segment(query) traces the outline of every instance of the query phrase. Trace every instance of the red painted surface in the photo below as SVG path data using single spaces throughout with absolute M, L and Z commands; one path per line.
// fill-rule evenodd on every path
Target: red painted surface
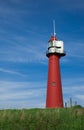
M 61 82 L 60 69 L 59 59 L 60 57 L 58 55 L 54 54 L 50 54 L 48 58 L 49 58 L 48 74 L 48 77 L 47 90 L 46 105 L 47 108 L 58 108 L 63 107 L 63 103 L 62 88 Z
M 56 36 L 51 36 L 50 40 L 49 41 L 49 42 L 54 40 L 58 41 L 58 40 Z

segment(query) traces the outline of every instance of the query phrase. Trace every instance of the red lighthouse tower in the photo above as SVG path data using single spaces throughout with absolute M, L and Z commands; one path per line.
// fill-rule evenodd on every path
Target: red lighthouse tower
M 46 55 L 49 59 L 48 70 L 48 75 L 47 90 L 46 105 L 47 108 L 58 108 L 63 107 L 63 101 L 62 90 L 61 77 L 60 72 L 60 68 L 59 59 L 63 56 L 65 56 L 63 41 L 60 41 L 56 38 L 55 33 L 55 31 L 53 37 L 52 35 L 48 43 L 48 50 L 46 54 Z

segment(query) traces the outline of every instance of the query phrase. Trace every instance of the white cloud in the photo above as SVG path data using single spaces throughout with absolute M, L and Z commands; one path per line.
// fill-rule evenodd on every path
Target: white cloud
M 74 87 L 73 85 L 71 86 L 63 87 L 64 94 L 75 95 L 77 93 L 83 93 L 84 91 L 84 86 L 82 85 L 81 87 L 80 85 L 78 86 L 75 85 Z
M 84 90 L 83 93 L 78 93 L 74 95 L 75 100 L 76 98 L 77 104 L 78 104 L 84 107 Z
M 45 107 L 46 97 L 46 82 L 42 81 L 38 82 L 12 82 L 4 81 L 0 81 L 0 107 L 1 105 L 0 109 L 5 108 L 23 108 L 40 107 Z M 64 101 L 68 102 L 70 97 L 72 97 L 73 102 L 76 101 L 79 103 L 77 104 L 83 105 L 83 101 L 84 97 L 83 95 L 84 91 L 84 85 L 82 85 L 76 86 L 76 83 L 75 85 L 73 80 L 73 85 L 69 84 L 68 80 L 65 86 L 63 84 L 63 91 Z M 83 81 L 83 78 L 80 78 L 80 81 Z
M 79 41 L 78 39 L 78 41 L 76 40 L 75 42 L 71 41 L 72 42 L 68 42 L 68 46 L 66 43 L 67 52 L 67 56 L 70 56 L 76 58 L 84 58 L 84 51 L 83 50 L 84 46 L 83 41 Z M 80 54 L 80 52 L 81 52 L 81 53 Z
M 28 38 L 21 36 L 16 36 L 12 35 L 14 36 L 9 40 L 9 36 L 10 37 L 9 35 L 7 40 L 6 38 L 5 45 L 4 43 L 2 47 L 2 44 L 0 50 L 1 50 L 0 54 L 1 53 L 0 57 L 0 61 L 5 61 L 20 62 L 33 62 L 37 61 L 44 62 L 46 58 L 45 54 L 46 52 L 47 47 L 45 47 L 45 43 L 42 43 L 36 40 L 34 41 L 29 42 Z M 40 48 L 39 46 L 40 43 Z M 9 45 L 6 45 L 7 44 Z
M 1 0 L 0 3 L 0 14 L 3 18 L 7 18 L 7 17 L 11 19 L 11 17 L 14 21 L 16 16 L 16 19 L 21 18 L 23 18 L 21 17 L 27 14 L 27 16 L 29 16 L 34 13 L 35 13 L 35 10 L 38 5 L 38 3 L 31 0 L 30 1 L 28 0 L 29 1 L 25 0 L 26 1 L 22 0 L 9 0 L 5 1 Z
M 20 109 L 27 108 L 25 109 L 29 108 L 27 109 L 32 108 L 45 108 L 45 102 L 43 100 L 39 99 L 37 100 L 31 100 L 17 101 L 18 100 L 14 101 L 7 101 L 9 102 L 5 101 L 3 102 L 5 103 L 0 102 L 0 109 Z M 41 104 L 41 102 L 42 102 L 42 103 Z
M 83 97 L 84 93 L 84 78 L 82 77 L 78 78 L 68 78 L 64 79 L 62 87 L 63 91 L 64 102 L 67 102 L 69 107 L 70 103 L 70 97 L 72 98 L 73 106 L 76 100 L 77 104 L 79 104 L 83 106 L 84 106 L 83 98 L 84 96 Z
M 11 107 L 14 108 L 14 107 L 18 108 L 33 107 L 39 107 L 43 106 L 43 105 L 45 101 L 45 83 L 43 82 L 14 82 L 0 81 L 0 109 L 5 108 Z M 8 103 L 8 107 L 7 105 Z
M 84 95 L 80 94 L 82 95 L 75 95 L 75 97 L 79 99 L 84 101 Z M 84 87 L 83 88 L 84 90 Z
M 21 76 L 27 76 L 19 72 L 14 71 L 1 68 L 0 67 L 0 72 L 11 74 Z
M 11 4 L 8 4 L 8 3 L 2 3 L 0 4 L 0 15 L 2 16 L 2 18 L 7 18 L 8 17 L 8 18 L 12 18 L 13 19 L 13 17 L 17 16 L 16 17 L 19 16 L 19 19 L 21 15 L 22 15 L 26 13 L 26 11 L 19 8 L 15 8 Z M 20 16 L 19 15 L 20 15 Z
M 63 81 L 63 85 L 64 93 L 68 93 L 73 92 L 71 93 L 80 92 L 84 92 L 84 78 L 82 77 L 78 78 L 80 77 L 76 78 L 77 77 L 73 78 L 69 77 L 71 78 L 65 78 Z

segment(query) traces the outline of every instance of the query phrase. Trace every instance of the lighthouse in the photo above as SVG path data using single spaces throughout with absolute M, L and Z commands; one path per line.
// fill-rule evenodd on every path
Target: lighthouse
M 46 102 L 46 108 L 59 108 L 63 107 L 63 102 L 62 87 L 61 79 L 60 68 L 60 61 L 59 63 L 60 58 L 66 55 L 64 51 L 64 45 L 63 41 L 58 40 L 58 38 L 56 36 L 55 29 L 55 25 L 54 28 L 54 32 L 53 37 L 52 35 L 48 43 L 48 49 L 46 53 L 46 55 L 48 58 L 48 76 L 47 87 Z

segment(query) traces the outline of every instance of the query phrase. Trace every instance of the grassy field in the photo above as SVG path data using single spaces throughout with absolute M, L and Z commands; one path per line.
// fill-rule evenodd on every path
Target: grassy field
M 30 109 L 14 110 L 0 110 L 0 130 L 84 130 L 84 108 L 62 108 L 60 109 Z

